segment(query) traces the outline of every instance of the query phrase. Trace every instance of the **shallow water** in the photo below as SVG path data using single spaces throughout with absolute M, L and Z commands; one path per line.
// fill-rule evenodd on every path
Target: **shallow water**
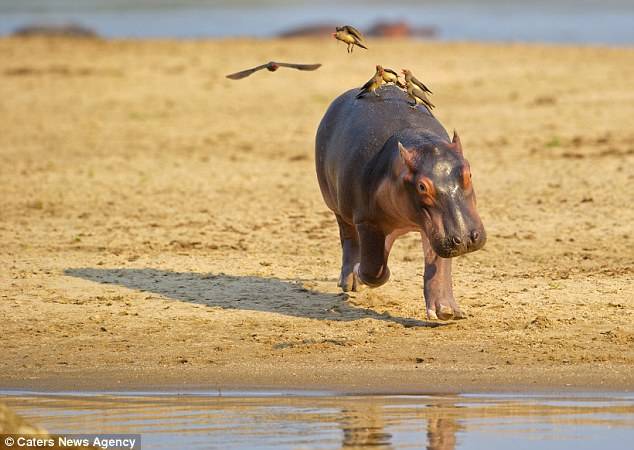
M 408 0 L 396 0 L 389 2 L 361 0 L 348 0 L 344 2 L 333 0 L 312 1 L 292 0 L 134 0 L 122 1 L 100 0 L 0 0 L 0 35 L 9 33 L 21 25 L 35 23 L 58 23 L 75 22 L 91 27 L 105 37 L 185 37 L 270 36 L 302 25 L 320 23 L 352 23 L 364 29 L 380 20 L 395 21 L 404 20 L 415 26 L 434 26 L 440 39 L 455 40 L 548 42 L 630 45 L 634 42 L 634 2 L 629 0 L 430 0 L 423 2 Z
M 487 449 L 491 448 L 534 449 L 631 449 L 634 441 L 634 396 L 630 394 L 555 396 L 495 395 L 397 396 L 334 396 L 323 393 L 190 392 L 186 393 L 153 392 L 54 394 L 36 394 L 16 391 L 0 393 L 0 398 L 22 416 L 54 433 L 129 433 L 142 434 L 142 449 L 265 448 L 314 449 L 361 448 Z

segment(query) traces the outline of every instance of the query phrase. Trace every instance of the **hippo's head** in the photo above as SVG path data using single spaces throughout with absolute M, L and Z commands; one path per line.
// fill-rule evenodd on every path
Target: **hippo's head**
M 469 163 L 463 156 L 462 147 L 458 135 L 454 132 L 452 143 L 442 142 L 425 143 L 423 147 L 409 148 L 399 142 L 398 147 L 405 169 L 401 175 L 406 189 L 408 198 L 416 211 L 417 221 L 425 231 L 434 250 L 440 257 L 449 258 L 480 249 L 485 244 L 486 234 L 481 220 L 476 209 L 476 199 L 472 183 Z

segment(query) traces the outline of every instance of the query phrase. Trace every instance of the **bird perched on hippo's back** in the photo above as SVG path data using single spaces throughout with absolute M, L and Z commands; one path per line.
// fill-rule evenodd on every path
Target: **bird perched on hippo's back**
M 352 53 L 355 45 L 365 49 L 368 47 L 365 44 L 365 39 L 361 32 L 355 28 L 349 25 L 345 25 L 340 27 L 336 27 L 336 32 L 332 34 L 334 38 L 347 44 L 347 52 Z
M 400 80 L 397 72 L 389 68 L 383 68 L 383 81 L 386 83 L 390 83 L 394 84 L 400 88 L 405 90 L 405 84 Z
M 418 80 L 409 69 L 403 69 L 402 72 L 405 78 L 405 88 L 409 97 L 413 100 L 413 103 L 409 105 L 414 108 L 419 104 L 424 104 L 430 112 L 434 107 L 427 95 L 427 93 L 432 94 L 431 90 L 423 83 Z
M 357 99 L 361 98 L 366 94 L 370 92 L 374 93 L 378 98 L 379 94 L 375 91 L 383 84 L 383 79 L 384 69 L 379 65 L 376 66 L 376 71 L 373 77 L 369 80 L 361 87 L 359 92 L 356 97 Z

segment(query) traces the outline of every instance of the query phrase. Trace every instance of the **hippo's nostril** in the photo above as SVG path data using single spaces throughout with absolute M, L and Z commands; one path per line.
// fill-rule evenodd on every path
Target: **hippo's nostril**
M 476 242 L 479 238 L 480 237 L 480 233 L 476 230 L 473 230 L 471 233 L 471 238 L 472 242 Z
M 456 236 L 455 236 L 453 237 L 452 238 L 452 242 L 456 245 L 460 245 L 462 243 L 462 239 L 460 237 Z

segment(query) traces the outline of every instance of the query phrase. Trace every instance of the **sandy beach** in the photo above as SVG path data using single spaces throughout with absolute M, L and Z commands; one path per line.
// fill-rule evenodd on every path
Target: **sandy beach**
M 446 43 L 372 40 L 371 51 L 349 54 L 332 40 L 60 40 L 1 38 L 0 53 L 0 388 L 77 390 L 166 388 L 237 389 L 318 389 L 351 392 L 448 392 L 634 389 L 634 127 L 634 49 L 543 45 Z M 337 223 L 321 198 L 314 171 L 314 135 L 326 108 L 340 93 L 363 84 L 372 74 L 375 63 L 396 69 L 410 68 L 433 89 L 436 115 L 448 130 L 457 129 L 472 170 L 479 211 L 489 235 L 485 249 L 454 260 L 454 292 L 469 319 L 449 322 L 426 321 L 422 296 L 422 254 L 419 236 L 412 234 L 396 242 L 390 261 L 392 279 L 382 288 L 344 295 L 336 286 L 341 263 Z M 223 75 L 271 60 L 324 64 L 318 72 L 261 72 L 236 83 Z

